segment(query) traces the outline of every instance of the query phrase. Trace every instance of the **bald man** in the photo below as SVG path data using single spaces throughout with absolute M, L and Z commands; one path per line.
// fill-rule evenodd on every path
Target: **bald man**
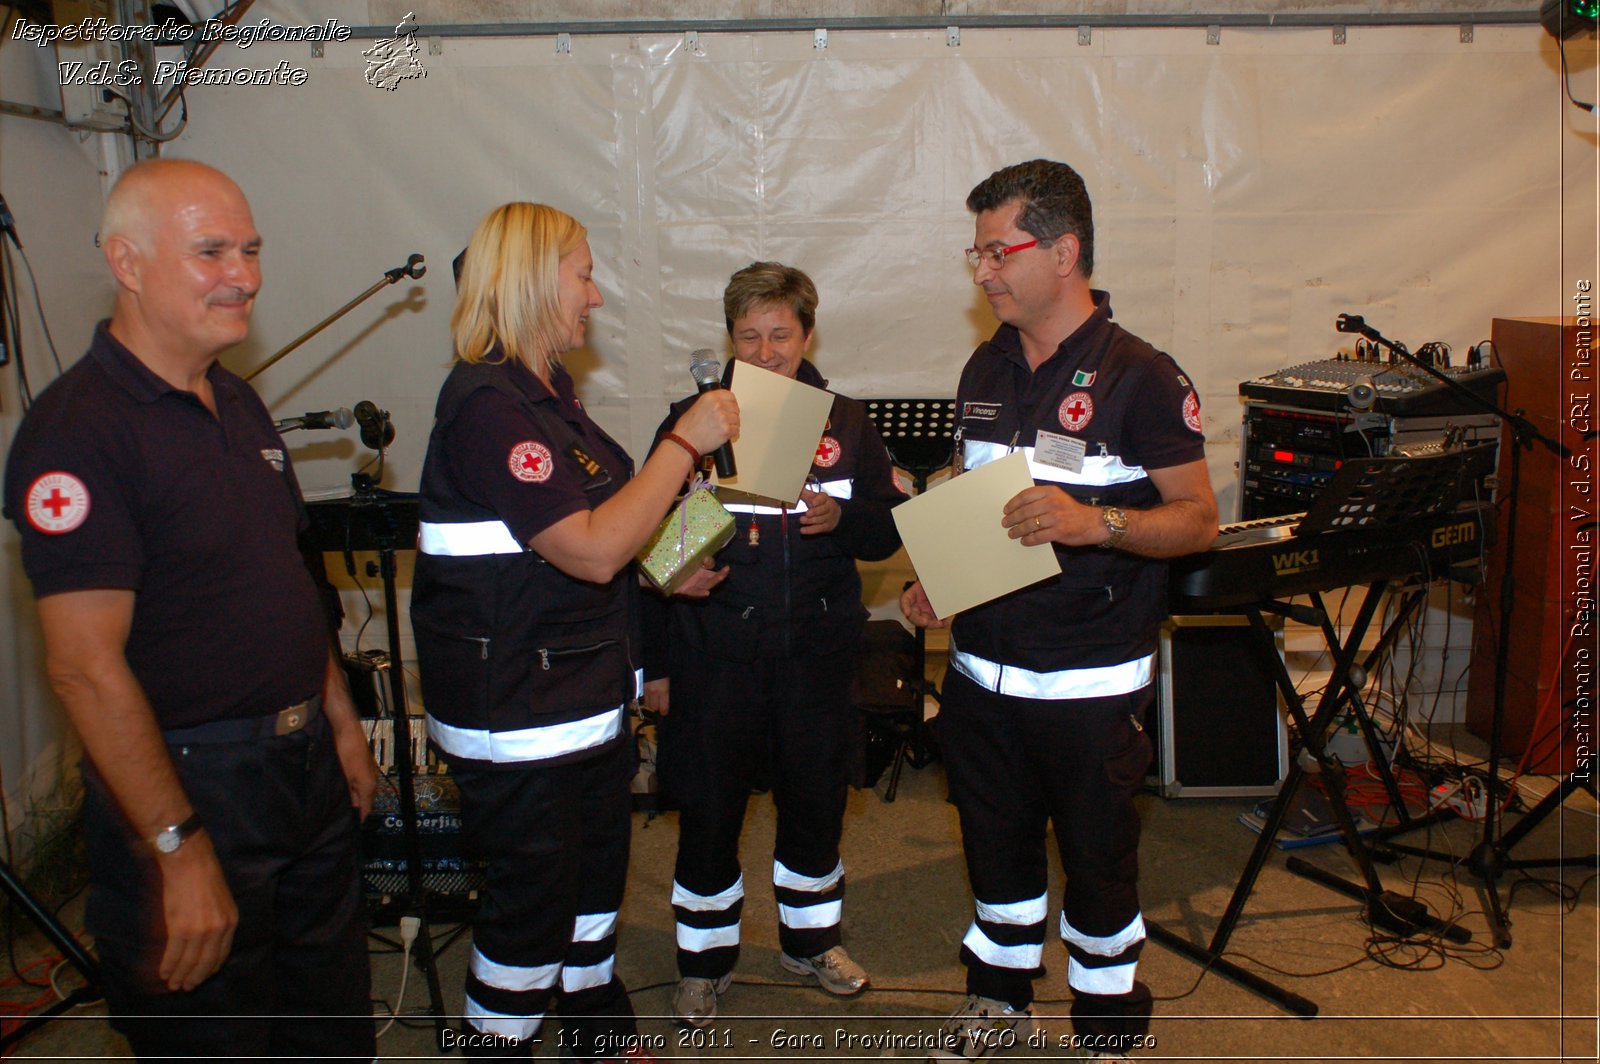
M 195 162 L 155 160 L 128 169 L 109 196 L 100 239 L 117 288 L 113 316 L 98 326 L 88 353 L 40 396 L 20 426 L 5 469 L 5 512 L 21 531 L 23 561 L 37 599 L 49 678 L 84 746 L 85 826 L 91 884 L 87 918 L 103 963 L 103 981 L 114 1022 L 142 1060 L 179 1056 L 374 1056 L 359 876 L 357 825 L 369 808 L 377 772 L 331 649 L 315 586 L 295 543 L 305 510 L 283 443 L 256 393 L 217 363 L 218 355 L 245 338 L 260 277 L 260 239 L 242 191 L 222 173 Z

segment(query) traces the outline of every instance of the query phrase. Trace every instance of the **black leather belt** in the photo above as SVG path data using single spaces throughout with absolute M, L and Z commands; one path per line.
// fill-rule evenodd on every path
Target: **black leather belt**
M 221 743 L 251 741 L 285 735 L 301 730 L 322 714 L 322 695 L 317 695 L 311 699 L 289 707 L 276 713 L 258 717 L 222 720 L 194 726 L 163 731 L 163 738 L 169 744 L 198 743 Z

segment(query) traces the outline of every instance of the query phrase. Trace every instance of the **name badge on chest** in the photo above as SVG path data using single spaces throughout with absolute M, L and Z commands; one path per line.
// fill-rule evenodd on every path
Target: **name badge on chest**
M 1086 442 L 1081 439 L 1041 430 L 1037 433 L 1034 458 L 1042 464 L 1079 474 L 1083 468 L 1086 451 Z

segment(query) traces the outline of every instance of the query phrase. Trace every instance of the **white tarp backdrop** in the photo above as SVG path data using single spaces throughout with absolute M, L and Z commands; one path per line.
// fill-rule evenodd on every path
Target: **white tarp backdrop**
M 1442 339 L 1462 358 L 1497 316 L 1562 314 L 1575 276 L 1595 277 L 1595 121 L 1563 102 L 1555 42 L 1534 25 L 1480 26 L 1467 44 L 1456 26 L 1352 27 L 1339 45 L 1327 29 L 1226 29 L 1216 45 L 1198 28 L 1096 28 L 1085 46 L 1074 29 L 966 29 L 953 47 L 942 30 L 832 31 L 821 49 L 810 32 L 571 36 L 568 52 L 553 38 L 442 38 L 418 54 L 427 74 L 385 92 L 365 80 L 367 39 L 328 44 L 318 59 L 306 43 L 222 47 L 211 67 L 305 67 L 303 86 L 190 87 L 187 128 L 164 152 L 217 164 L 244 186 L 267 244 L 253 339 L 224 360 L 244 372 L 417 251 L 427 256 L 428 276 L 388 288 L 255 381 L 278 417 L 370 400 L 391 412 L 398 432 L 383 483 L 415 489 L 437 389 L 447 370 L 452 259 L 484 211 L 508 199 L 544 200 L 587 224 L 606 306 L 593 316 L 589 349 L 569 358 L 590 411 L 640 457 L 669 400 L 689 391 L 689 351 L 724 343 L 719 296 L 728 274 L 755 259 L 778 259 L 807 269 L 822 293 L 814 361 L 838 390 L 861 397 L 951 395 L 964 358 L 995 326 L 962 258 L 973 228 L 962 201 L 973 184 L 1001 165 L 1043 155 L 1073 163 L 1086 177 L 1096 210 L 1096 284 L 1111 291 L 1118 320 L 1177 358 L 1198 382 L 1223 518 L 1233 515 L 1241 379 L 1336 352 L 1335 315 L 1353 311 L 1412 347 Z M 49 258 L 53 224 L 78 241 L 100 204 L 50 188 L 15 186 L 31 145 L 4 119 L 0 175 L 38 263 Z M 106 287 L 68 283 L 85 261 L 81 242 L 40 271 L 44 298 L 66 357 L 77 358 L 93 318 L 107 314 Z M 289 436 L 303 485 L 337 489 L 369 457 L 352 431 Z M 248 16 L 291 24 L 321 21 L 317 5 L 259 3 Z M 27 633 L 0 647 L 0 670 L 34 670 Z M 1594 43 L 1574 42 L 1578 94 L 1594 93 Z M 13 604 L 27 600 L 10 527 L 1 531 Z M 889 603 L 905 573 L 889 566 L 870 580 L 874 600 Z M 23 715 L 47 712 L 37 683 L 19 693 Z M 8 380 L 3 425 L 8 443 L 18 412 Z

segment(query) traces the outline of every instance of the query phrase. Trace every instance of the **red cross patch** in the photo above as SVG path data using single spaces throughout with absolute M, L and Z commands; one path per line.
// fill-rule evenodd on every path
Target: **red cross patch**
M 554 465 L 550 450 L 542 443 L 530 440 L 518 444 L 512 448 L 508 460 L 509 469 L 513 476 L 522 481 L 532 483 L 540 483 L 549 479 L 553 472 Z
M 1199 402 L 1195 392 L 1190 390 L 1183 401 L 1182 412 L 1185 423 L 1191 430 L 1197 433 L 1202 432 Z
M 1079 391 L 1069 394 L 1061 403 L 1058 413 L 1060 422 L 1068 431 L 1079 432 L 1087 426 L 1093 417 L 1094 407 L 1090 393 Z
M 48 534 L 60 534 L 72 531 L 82 525 L 90 510 L 90 496 L 83 482 L 71 474 L 60 472 L 49 472 L 38 477 L 28 489 L 25 499 L 27 517 L 31 525 L 39 531 Z
M 836 439 L 825 434 L 819 442 L 814 458 L 814 464 L 819 467 L 828 468 L 834 466 L 839 460 L 842 455 L 842 447 Z

